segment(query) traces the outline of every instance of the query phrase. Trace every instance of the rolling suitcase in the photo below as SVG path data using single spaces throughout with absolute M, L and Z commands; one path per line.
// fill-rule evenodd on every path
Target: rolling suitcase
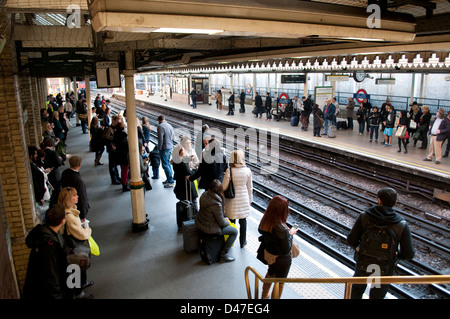
M 337 130 L 336 126 L 332 125 L 328 128 L 327 135 L 330 138 L 335 138 L 336 136 L 336 130 Z
M 291 119 L 291 126 L 298 126 L 299 122 L 299 117 L 297 116 L 292 116 Z
M 209 235 L 199 231 L 200 242 L 199 240 L 199 249 L 201 258 L 206 264 L 210 265 L 218 261 L 220 257 L 220 251 L 221 251 L 225 241 L 223 235 Z
M 195 207 L 193 202 L 189 200 L 181 200 L 177 202 L 176 207 L 177 224 L 179 229 L 181 229 L 183 221 L 185 221 L 193 219 L 195 214 Z M 186 183 L 186 198 L 188 198 L 187 189 L 187 180 Z M 190 187 L 190 182 L 189 184 L 189 189 Z
M 198 251 L 199 249 L 199 233 L 195 223 L 194 219 L 186 221 L 185 220 L 182 224 L 183 238 L 183 247 L 185 251 L 189 253 Z

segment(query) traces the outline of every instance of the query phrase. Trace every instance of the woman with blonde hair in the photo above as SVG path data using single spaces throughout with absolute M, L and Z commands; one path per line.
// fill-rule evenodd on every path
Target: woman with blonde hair
M 60 229 L 61 234 L 73 237 L 78 242 L 84 242 L 81 244 L 89 246 L 88 240 L 93 232 L 86 221 L 82 224 L 79 216 L 80 212 L 77 208 L 78 199 L 77 190 L 72 187 L 65 187 L 61 189 L 58 198 L 58 204 L 60 204 L 64 207 L 66 215 L 66 223 Z M 74 288 L 75 299 L 90 299 L 94 295 L 85 293 L 83 289 L 93 285 L 94 281 L 87 282 L 87 277 L 86 270 L 81 269 L 81 288 Z
M 60 114 L 59 111 L 54 111 L 52 114 L 52 122 L 54 126 L 53 129 L 56 137 L 60 139 L 60 140 L 64 140 L 64 132 L 65 132 L 59 118 Z
M 246 219 L 250 214 L 250 206 L 253 200 L 252 191 L 252 173 L 245 163 L 245 153 L 241 150 L 235 150 L 231 152 L 229 159 L 229 168 L 227 169 L 222 183 L 224 190 L 227 190 L 232 180 L 235 191 L 235 198 L 225 198 L 225 215 L 229 218 L 232 223 L 235 223 L 236 219 L 239 219 L 239 235 L 240 247 L 243 248 L 246 244 L 246 232 L 247 226 Z

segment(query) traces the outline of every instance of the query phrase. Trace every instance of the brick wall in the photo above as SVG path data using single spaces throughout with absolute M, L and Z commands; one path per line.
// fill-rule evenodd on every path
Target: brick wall
M 13 266 L 12 271 L 17 279 L 19 290 L 23 287 L 28 263 L 29 251 L 25 244 L 26 235 L 35 225 L 34 215 L 35 217 L 34 193 L 32 189 L 32 181 L 29 163 L 25 129 L 23 121 L 23 110 L 20 91 L 20 81 L 17 72 L 17 63 L 15 53 L 15 48 L 11 47 L 12 40 L 5 47 L 0 57 L 0 101 L 0 141 L 0 175 L 2 182 L 2 195 L 4 203 L 4 209 L 0 213 L 4 215 L 2 220 L 7 220 L 7 228 L 10 237 L 9 243 L 13 260 L 9 263 Z

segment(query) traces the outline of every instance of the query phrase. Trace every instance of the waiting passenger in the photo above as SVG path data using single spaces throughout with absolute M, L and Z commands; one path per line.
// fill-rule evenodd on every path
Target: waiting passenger
M 225 172 L 228 167 L 226 156 L 221 146 L 219 141 L 215 139 L 211 139 L 205 147 L 200 164 L 196 172 L 191 176 L 189 178 L 190 182 L 200 178 L 198 188 L 201 189 L 207 190 L 210 185 L 212 180 L 217 179 L 220 181 L 223 181 Z
M 266 116 L 266 120 L 270 120 L 272 117 L 271 110 L 272 112 L 272 100 L 269 92 L 266 93 L 265 108 Z
M 116 147 L 116 164 L 120 165 L 121 171 L 121 176 L 120 178 L 122 186 L 122 192 L 130 191 L 128 183 L 129 161 L 129 157 L 128 136 L 125 131 L 125 127 L 123 123 L 119 122 L 116 126 L 116 130 L 114 133 L 114 143 Z
M 184 148 L 185 154 L 190 159 L 189 164 L 189 168 L 192 170 L 197 169 L 199 165 L 199 160 L 197 156 L 195 151 L 192 146 L 192 141 L 189 135 L 183 135 L 180 139 L 180 145 Z
M 157 128 L 158 138 L 158 148 L 160 152 L 161 164 L 165 173 L 167 179 L 163 183 L 165 188 L 174 187 L 173 171 L 170 163 L 170 159 L 173 148 L 173 128 L 165 119 L 161 114 L 158 118 L 158 122 L 159 124 Z
M 378 134 L 380 122 L 380 118 L 381 116 L 379 111 L 378 113 L 378 106 L 377 108 L 376 106 L 372 108 L 372 111 L 369 116 L 369 120 L 368 122 L 370 126 L 370 136 L 369 143 L 372 143 L 374 132 L 375 134 L 375 143 L 378 143 Z
M 68 263 L 66 254 L 63 248 L 64 241 L 62 237 L 59 233 L 60 228 L 65 224 L 65 209 L 60 205 L 55 205 L 46 212 L 46 218 L 45 223 L 36 225 L 30 232 L 26 238 L 25 242 L 27 247 L 31 248 L 23 292 L 22 297 L 27 300 L 66 299 L 73 299 L 73 293 L 68 287 L 66 283 L 68 275 L 67 270 Z
M 353 130 L 353 116 L 355 105 L 356 107 L 355 102 L 352 97 L 348 97 L 348 104 L 346 105 L 347 115 L 348 129 Z
M 230 235 L 220 252 L 219 262 L 231 262 L 235 260 L 235 258 L 229 256 L 228 253 L 237 237 L 238 233 L 237 229 L 231 226 L 228 218 L 224 218 L 224 194 L 222 185 L 219 180 L 214 179 L 211 183 L 207 191 L 202 194 L 200 198 L 200 209 L 198 214 L 195 219 L 196 226 L 203 233 L 214 235 Z
M 72 237 L 71 240 L 75 239 L 75 241 L 79 242 L 88 247 L 89 245 L 88 240 L 92 234 L 92 230 L 89 226 L 89 222 L 86 220 L 82 223 L 80 219 L 80 211 L 77 209 L 78 197 L 76 189 L 72 187 L 64 187 L 59 194 L 58 203 L 64 207 L 66 215 L 66 222 L 64 226 L 59 229 L 62 236 Z M 93 298 L 93 294 L 86 293 L 82 290 L 93 285 L 93 281 L 87 282 L 87 272 L 85 269 L 81 269 L 80 288 L 74 288 L 74 293 L 75 299 L 89 299 Z
M 297 228 L 289 229 L 286 223 L 289 213 L 289 203 L 287 199 L 281 195 L 277 195 L 271 199 L 263 216 L 260 222 L 258 230 L 262 235 L 262 239 L 265 248 L 264 257 L 268 264 L 268 271 L 265 278 L 287 278 L 292 261 L 291 252 L 293 236 L 297 232 Z M 271 283 L 264 283 L 262 290 L 262 299 L 268 299 L 270 294 Z M 283 293 L 284 283 L 279 283 L 279 298 Z
M 177 145 L 174 150 L 178 154 L 173 154 L 172 158 L 172 162 L 174 174 L 175 183 L 174 192 L 178 200 L 188 200 L 194 203 L 198 196 L 197 191 L 193 182 L 188 180 L 187 177 L 190 177 L 193 173 L 189 167 L 189 163 L 191 160 L 190 156 L 187 156 L 185 150 L 181 145 Z M 197 206 L 195 211 L 198 211 Z
M 314 105 L 313 116 L 313 136 L 321 137 L 320 132 L 321 129 L 324 122 L 322 110 L 320 108 L 318 104 L 316 104 Z
M 359 127 L 358 135 L 363 135 L 366 121 L 365 120 L 365 115 L 363 107 L 363 104 L 360 104 L 360 106 L 356 112 L 356 116 Z
M 405 134 L 403 137 L 398 137 L 398 146 L 399 148 L 397 152 L 401 152 L 401 146 L 403 143 L 404 149 L 404 154 L 407 154 L 407 147 L 409 136 L 408 127 L 409 129 L 409 117 L 408 119 L 406 110 L 401 110 L 399 117 L 397 121 L 397 129 L 404 126 Z
M 428 141 L 427 132 L 428 134 L 429 127 L 431 120 L 431 114 L 429 111 L 429 107 L 430 106 L 427 105 L 423 106 L 423 112 L 419 120 L 418 125 L 417 131 L 419 132 L 415 137 L 413 146 L 415 147 L 417 143 L 417 141 L 422 141 L 421 145 L 418 149 L 427 149 Z
M 223 181 L 223 188 L 227 190 L 232 180 L 235 191 L 235 198 L 225 198 L 225 214 L 234 224 L 237 218 L 240 226 L 239 230 L 239 234 L 240 247 L 243 248 L 247 243 L 246 238 L 247 222 L 246 218 L 250 216 L 250 209 L 253 198 L 252 172 L 245 164 L 245 153 L 241 150 L 235 150 L 231 152 L 229 162 L 230 167 L 226 171 Z
M 70 168 L 66 169 L 62 174 L 61 181 L 62 188 L 68 187 L 72 187 L 77 190 L 78 198 L 77 208 L 80 212 L 80 218 L 83 223 L 86 218 L 90 207 L 87 192 L 86 186 L 79 172 L 81 167 L 82 157 L 75 155 L 69 159 Z
M 150 162 L 152 169 L 153 174 L 152 179 L 159 179 L 159 175 L 160 159 L 160 153 L 158 147 L 159 146 L 155 146 L 153 150 L 150 153 Z
M 384 146 L 389 147 L 393 146 L 392 145 L 393 131 L 395 124 L 396 117 L 396 113 L 393 106 L 391 105 L 386 105 L 386 109 L 388 113 L 386 120 L 384 123 L 385 127 L 384 136 L 385 134 L 385 139 Z
M 42 126 L 43 130 L 42 134 L 43 138 L 42 140 L 44 141 L 46 139 L 52 139 L 55 145 L 60 141 L 59 138 L 57 138 L 53 130 L 51 123 L 47 122 L 43 122 Z
M 430 145 L 428 154 L 424 161 L 431 161 L 434 155 L 435 157 L 435 163 L 439 165 L 442 158 L 442 144 L 446 137 L 448 132 L 450 132 L 450 122 L 445 116 L 445 109 L 441 108 L 437 110 L 436 119 L 431 122 L 429 131 L 430 139 Z
M 91 150 L 96 153 L 95 154 L 94 167 L 99 166 L 97 165 L 102 165 L 104 164 L 100 162 L 100 160 L 104 151 L 105 146 L 103 143 L 102 136 L 104 131 L 103 127 L 99 126 L 99 119 L 96 117 L 94 117 L 91 122 L 90 128 L 91 138 Z
M 393 208 L 397 201 L 397 194 L 394 189 L 386 187 L 378 190 L 378 205 L 368 208 L 364 213 L 360 214 L 347 237 L 347 243 L 356 250 L 355 255 L 356 267 L 354 277 L 364 277 L 374 275 L 368 267 L 379 266 L 378 271 L 381 276 L 392 276 L 399 259 L 408 260 L 412 259 L 415 254 L 410 230 L 408 224 L 404 220 Z M 380 249 L 378 248 L 381 243 L 374 240 L 364 240 L 372 237 L 372 230 L 377 230 L 377 227 L 384 227 L 387 226 L 393 230 L 396 235 L 388 240 L 388 245 L 394 249 L 383 249 L 383 254 L 385 258 L 386 262 L 381 262 L 372 256 L 373 253 L 379 254 Z M 378 287 L 372 287 L 370 291 L 370 299 L 383 299 L 389 289 L 389 285 L 381 285 Z M 351 299 L 361 299 L 367 285 L 365 284 L 354 284 L 352 286 Z M 373 248 L 371 243 L 375 244 Z

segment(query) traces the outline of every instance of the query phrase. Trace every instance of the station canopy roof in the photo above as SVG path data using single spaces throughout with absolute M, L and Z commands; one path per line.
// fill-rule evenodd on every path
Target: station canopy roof
M 39 76 L 79 76 L 95 74 L 95 61 L 119 61 L 123 67 L 124 51 L 135 51 L 135 69 L 139 72 L 204 69 L 213 68 L 220 70 L 219 65 L 229 64 L 230 68 L 244 70 L 246 65 L 291 67 L 291 70 L 327 71 L 377 68 L 398 71 L 450 72 L 450 0 L 315 0 L 309 1 L 287 0 L 129 0 L 95 0 L 89 1 L 73 0 L 1 0 L 1 15 L 9 18 L 0 24 L 0 33 L 4 28 L 11 31 L 5 37 L 15 41 L 18 53 L 19 71 L 26 71 Z

